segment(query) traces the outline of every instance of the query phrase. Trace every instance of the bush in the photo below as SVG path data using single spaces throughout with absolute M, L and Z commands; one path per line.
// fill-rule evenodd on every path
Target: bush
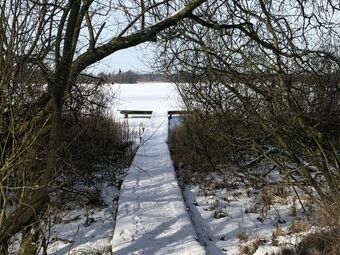
M 63 145 L 60 166 L 60 177 L 58 181 L 62 188 L 61 196 L 63 201 L 80 201 L 84 204 L 97 206 L 103 204 L 100 200 L 100 188 L 103 183 L 107 183 L 118 186 L 119 181 L 131 158 L 132 148 L 132 143 L 130 140 L 127 127 L 123 124 L 115 122 L 111 117 L 99 116 L 94 117 L 83 117 L 76 121 L 68 120 L 65 121 L 65 130 L 69 130 L 63 134 Z
M 230 166 L 238 165 L 243 163 L 249 155 L 249 148 L 252 146 L 246 142 L 239 144 L 229 142 L 229 138 L 225 134 L 227 129 L 234 130 L 232 135 L 242 136 L 243 128 L 235 123 L 231 124 L 227 115 L 221 116 L 197 110 L 195 111 L 190 111 L 185 115 L 181 124 L 171 133 L 170 138 L 171 147 L 172 151 L 172 155 L 176 168 L 180 168 L 181 175 L 186 181 L 190 181 L 194 174 L 200 175 L 202 180 L 212 171 L 224 171 L 231 168 Z

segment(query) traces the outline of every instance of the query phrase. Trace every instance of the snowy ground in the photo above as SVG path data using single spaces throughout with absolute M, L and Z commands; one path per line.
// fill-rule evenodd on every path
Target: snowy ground
M 228 254 L 228 255 L 251 254 L 259 255 L 272 254 L 278 254 L 280 247 L 292 247 L 300 241 L 302 235 L 310 231 L 310 227 L 304 217 L 303 211 L 296 199 L 292 190 L 278 182 L 269 179 L 266 187 L 257 190 L 248 188 L 243 185 L 231 185 L 227 188 L 225 183 L 232 183 L 232 178 L 227 176 L 217 175 L 212 175 L 210 181 L 206 181 L 212 185 L 201 189 L 198 185 L 193 184 L 184 186 L 183 194 L 200 241 L 205 247 L 208 255 Z
M 151 120 L 144 133 L 142 143 L 129 170 L 129 174 L 124 179 L 119 200 L 119 207 L 117 215 L 116 224 L 112 245 L 114 254 L 120 255 L 135 254 L 171 254 L 196 255 L 205 254 L 203 247 L 198 243 L 195 231 L 192 225 L 176 179 L 172 162 L 166 142 L 168 134 L 168 116 L 166 111 L 162 112 L 154 112 L 152 116 Z
M 48 235 L 50 244 L 48 250 L 48 254 L 58 255 L 69 254 L 103 254 L 101 255 L 111 254 L 111 249 L 110 242 L 112 238 L 112 232 L 114 219 L 113 210 L 114 212 L 117 205 L 116 201 L 118 200 L 118 191 L 116 187 L 104 185 L 102 191 L 101 196 L 105 204 L 102 208 L 90 208 L 78 210 L 73 210 L 65 212 L 62 216 L 59 224 L 54 225 L 49 231 L 50 235 Z

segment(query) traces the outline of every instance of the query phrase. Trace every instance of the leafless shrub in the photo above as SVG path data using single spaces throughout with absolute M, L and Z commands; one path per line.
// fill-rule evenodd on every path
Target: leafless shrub
M 279 244 L 278 240 L 277 240 L 279 236 L 281 236 L 283 233 L 283 231 L 279 224 L 278 223 L 272 234 L 271 243 L 274 246 L 278 246 Z
M 239 226 L 238 235 L 237 233 L 237 238 L 241 241 L 247 241 L 249 237 L 247 233 L 246 234 L 246 230 L 240 227 Z
M 243 154 L 239 150 L 235 149 L 234 145 L 228 144 L 223 135 L 223 129 L 216 126 L 221 124 L 217 121 L 218 116 L 214 116 L 207 113 L 195 111 L 197 112 L 188 112 L 180 126 L 177 127 L 170 135 L 169 141 L 171 144 L 172 157 L 174 161 L 175 166 L 178 170 L 180 175 L 188 182 L 195 180 L 203 187 L 207 187 L 214 185 L 214 189 L 221 187 L 221 188 L 234 186 L 234 182 L 238 176 L 229 175 L 228 182 L 218 182 L 218 187 L 216 181 L 213 182 L 209 181 L 209 174 L 212 172 L 220 173 L 222 178 L 227 179 L 224 177 L 225 173 L 225 169 L 232 168 Z M 196 174 L 200 177 L 195 178 Z
M 61 202 L 65 204 L 66 201 L 77 202 L 77 204 L 94 205 L 100 206 L 102 203 L 100 194 L 102 185 L 110 185 L 117 186 L 130 162 L 133 153 L 132 146 L 132 142 L 124 125 L 115 122 L 111 118 L 104 116 L 97 115 L 94 117 L 84 117 L 79 119 L 75 122 L 70 120 L 65 122 L 65 128 L 69 131 L 63 135 L 63 142 L 65 146 L 63 152 L 63 160 L 60 164 L 60 176 L 58 180 L 60 187 L 60 193 L 57 197 L 62 196 Z

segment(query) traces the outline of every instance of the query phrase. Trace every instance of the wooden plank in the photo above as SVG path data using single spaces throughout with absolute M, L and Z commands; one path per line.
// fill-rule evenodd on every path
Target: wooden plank
M 176 110 L 172 111 L 168 111 L 168 114 L 171 115 L 182 115 L 186 113 L 186 111 L 184 110 Z
M 151 115 L 152 113 L 152 111 L 135 110 L 134 110 L 119 110 L 121 114 L 125 115 L 126 114 L 134 114 L 147 115 L 145 114 Z

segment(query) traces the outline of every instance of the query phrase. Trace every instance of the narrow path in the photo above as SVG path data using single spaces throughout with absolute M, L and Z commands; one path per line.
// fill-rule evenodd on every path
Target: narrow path
M 168 133 L 168 115 L 166 111 L 163 112 L 154 112 L 148 125 L 144 132 L 142 145 L 137 152 L 128 174 L 124 179 L 121 191 L 114 235 L 112 241 L 113 255 L 151 255 L 155 254 L 160 255 L 166 254 L 191 255 L 205 255 L 205 250 L 199 243 L 185 206 L 181 192 L 176 179 L 172 161 L 170 155 L 166 141 Z

